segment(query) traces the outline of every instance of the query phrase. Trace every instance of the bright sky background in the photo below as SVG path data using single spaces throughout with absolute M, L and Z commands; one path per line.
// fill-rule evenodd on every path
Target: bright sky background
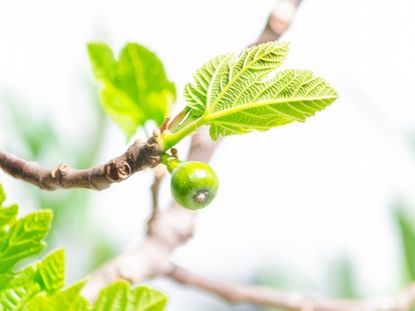
M 408 136 L 415 133 L 415 104 L 413 99 L 415 63 L 415 0 L 305 0 L 292 27 L 282 40 L 291 42 L 291 52 L 284 66 L 310 69 L 327 79 L 340 92 L 340 100 L 304 124 L 293 124 L 267 132 L 226 139 L 211 163 L 220 177 L 220 192 L 213 204 L 200 213 L 195 239 L 175 253 L 175 261 L 187 267 L 209 275 L 232 279 L 245 279 L 254 276 L 259 267 L 271 266 L 323 282 L 329 264 L 343 254 L 350 256 L 358 271 L 361 287 L 369 294 L 379 294 L 396 289 L 398 277 L 398 251 L 390 214 L 390 203 L 399 196 L 415 204 L 415 155 L 408 144 Z M 175 81 L 180 93 L 195 69 L 212 57 L 228 51 L 238 51 L 255 40 L 260 33 L 275 0 L 230 0 L 82 1 L 4 1 L 0 2 L 0 92 L 9 92 L 30 103 L 34 110 L 27 113 L 50 114 L 70 141 L 77 141 L 88 130 L 90 98 L 87 93 L 92 76 L 85 47 L 86 41 L 105 40 L 118 49 L 127 41 L 139 42 L 156 51 L 164 62 L 171 80 Z M 130 247 L 139 240 L 150 205 L 148 189 L 152 172 L 146 172 L 96 195 L 95 220 L 107 226 L 108 233 L 118 243 Z M 210 297 L 161 281 L 152 283 L 167 290 L 171 297 L 169 311 L 194 311 L 196 302 L 206 306 L 224 306 Z M 121 152 L 125 147 L 125 141 L 120 130 L 113 125 L 101 159 L 105 160 Z M 69 270 L 76 271 L 76 264 L 83 256 L 68 258 Z M 13 180 L 0 173 L 1 179 L 13 193 Z M 0 146 L 14 134 L 0 132 Z M 168 186 L 165 182 L 163 202 L 168 203 Z M 183 102 L 179 97 L 178 106 L 183 107 Z M 82 248 L 74 251 L 82 255 Z

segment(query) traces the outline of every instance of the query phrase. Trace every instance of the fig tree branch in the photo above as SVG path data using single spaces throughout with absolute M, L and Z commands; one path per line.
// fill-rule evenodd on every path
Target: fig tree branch
M 159 203 L 159 194 L 160 186 L 166 171 L 165 167 L 162 165 L 158 165 L 154 170 L 154 178 L 153 183 L 151 187 L 152 201 L 152 214 L 151 218 L 155 217 L 158 213 L 160 208 Z
M 179 283 L 210 292 L 222 298 L 232 304 L 238 304 L 242 303 L 287 310 L 301 311 L 305 310 L 314 311 L 409 311 L 415 304 L 415 284 L 411 286 L 394 296 L 379 299 L 365 300 L 360 300 L 330 299 L 307 297 L 301 294 L 286 292 L 279 290 L 256 285 L 251 285 L 212 279 L 194 273 L 175 265 L 167 276 Z
M 105 164 L 96 167 L 85 169 L 75 169 L 66 164 L 62 164 L 53 169 L 48 169 L 40 166 L 38 163 L 27 161 L 0 149 L 0 168 L 5 172 L 16 178 L 35 185 L 44 190 L 52 190 L 74 188 L 86 188 L 94 190 L 102 190 L 109 187 L 113 183 L 123 181 L 135 173 L 146 168 L 155 166 L 159 163 L 161 152 L 153 137 L 146 142 L 138 140 L 133 143 L 122 155 L 110 160 Z
M 276 2 L 276 4 L 272 10 L 271 14 L 269 16 L 265 26 L 262 32 L 254 44 L 277 40 L 286 32 L 291 25 L 293 21 L 297 11 L 297 9 L 302 1 L 303 0 L 281 0 Z

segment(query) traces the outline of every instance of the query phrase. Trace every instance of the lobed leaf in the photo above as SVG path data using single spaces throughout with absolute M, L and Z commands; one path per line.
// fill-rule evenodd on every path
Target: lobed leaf
M 128 283 L 124 281 L 117 281 L 103 290 L 102 290 L 93 310 L 94 311 L 160 311 L 164 310 L 167 300 L 166 296 L 159 291 L 143 286 L 131 289 Z
M 310 71 L 292 69 L 275 73 L 276 69 L 281 65 L 288 52 L 288 45 L 284 43 L 269 42 L 248 48 L 238 57 L 232 53 L 223 55 L 213 59 L 199 69 L 194 75 L 194 83 L 185 86 L 184 96 L 191 114 L 195 117 L 202 117 L 206 124 L 210 124 L 210 134 L 213 139 L 223 136 L 248 133 L 254 130 L 263 131 L 295 121 L 303 122 L 309 117 L 328 106 L 337 98 L 337 94 L 326 81 L 313 75 Z
M 36 296 L 31 299 L 25 306 L 23 310 L 26 311 L 54 311 L 58 310 L 73 311 L 86 311 L 90 310 L 90 307 L 88 301 L 80 295 L 80 291 L 82 288 L 85 282 L 83 281 L 75 284 L 66 289 L 61 291 L 57 291 L 51 294 L 44 293 Z
M 160 311 L 164 310 L 167 303 L 167 297 L 161 292 L 151 288 L 144 286 L 140 286 L 130 290 L 130 297 L 131 310 L 144 311 Z
M 0 310 L 21 310 L 30 299 L 43 291 L 52 292 L 62 287 L 64 282 L 63 267 L 63 260 L 64 254 L 63 250 L 58 250 L 47 256 L 40 262 L 34 265 L 26 267 L 17 272 L 13 272 L 13 271 L 0 274 Z
M 93 311 L 99 311 L 112 310 L 116 311 L 123 310 L 127 310 L 128 296 L 128 283 L 122 281 L 118 281 L 109 286 L 103 290 L 102 290 L 96 303 L 94 307 Z
M 4 228 L 15 220 L 16 217 L 18 212 L 18 206 L 16 205 L 12 205 L 8 207 L 3 206 L 4 201 L 6 200 L 6 196 L 4 192 L 3 186 L 0 183 L 0 242 L 1 240 L 2 232 L 4 232 Z
M 166 304 L 166 298 L 161 292 L 145 287 L 131 288 L 128 283 L 122 281 L 116 282 L 102 291 L 95 306 L 90 304 L 85 298 L 80 295 L 80 290 L 86 281 L 81 281 L 63 290 L 65 276 L 64 259 L 64 249 L 59 249 L 46 256 L 42 261 L 24 268 L 19 271 L 13 271 L 13 267 L 22 260 L 38 253 L 44 248 L 43 239 L 49 231 L 52 217 L 51 211 L 43 211 L 35 212 L 16 220 L 18 209 L 17 205 L 6 207 L 1 206 L 5 199 L 3 188 L 0 183 L 0 311 L 53 311 L 57 310 L 80 311 L 90 311 L 94 310 L 111 311 L 163 311 Z
M 0 206 L 0 231 L 1 231 L 8 225 L 14 221 L 17 215 L 18 211 L 18 206 L 16 205 L 15 204 L 8 207 L 1 207 L 1 203 Z
M 92 64 L 95 76 L 102 86 L 100 93 L 101 102 L 106 112 L 122 129 L 128 138 L 132 136 L 139 126 L 143 126 L 147 120 L 154 120 L 159 126 L 163 121 L 165 116 L 169 114 L 171 107 L 175 100 L 176 92 L 174 84 L 168 80 L 162 63 L 156 54 L 139 44 L 129 43 L 122 49 L 118 60 L 116 60 L 111 49 L 105 43 L 89 43 L 88 48 L 89 56 Z
M 60 249 L 53 252 L 53 253 L 45 257 L 42 262 L 38 264 L 38 271 L 42 281 L 43 288 L 48 291 L 54 291 L 58 290 L 64 286 L 65 278 L 65 263 L 64 250 Z
M 18 262 L 41 252 L 45 246 L 43 239 L 49 231 L 52 218 L 52 214 L 51 211 L 44 210 L 31 213 L 11 224 L 8 230 L 3 233 L 0 237 L 0 274 L 11 270 Z
M 36 294 L 42 290 L 41 285 L 35 281 L 37 274 L 35 267 L 29 266 L 18 272 L 17 273 L 11 272 L 0 274 L 0 310 L 5 311 L 9 311 L 20 310 L 25 304 L 32 297 Z

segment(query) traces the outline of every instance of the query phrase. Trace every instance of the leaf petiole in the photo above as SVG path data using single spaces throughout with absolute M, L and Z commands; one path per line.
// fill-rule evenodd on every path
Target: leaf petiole
M 168 130 L 163 133 L 161 137 L 161 145 L 162 151 L 166 151 L 174 146 L 184 138 L 192 133 L 201 126 L 205 124 L 206 122 L 205 118 L 201 117 L 200 117 L 186 124 L 176 132 L 172 132 Z M 183 121 L 186 122 L 187 120 Z
M 175 132 L 176 131 L 182 126 L 184 121 L 188 115 L 190 110 L 190 107 L 186 106 L 183 110 L 174 117 L 172 121 L 169 122 L 168 128 L 171 132 Z

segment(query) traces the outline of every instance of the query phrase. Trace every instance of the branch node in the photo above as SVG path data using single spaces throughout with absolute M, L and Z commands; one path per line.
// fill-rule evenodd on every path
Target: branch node
M 65 188 L 63 182 L 63 178 L 69 170 L 70 168 L 69 164 L 63 163 L 51 171 L 51 174 L 50 174 L 53 179 L 56 179 L 59 184 L 62 188 Z
M 158 145 L 161 141 L 161 136 L 162 130 L 160 129 L 155 129 L 153 132 L 153 133 L 152 137 L 155 143 L 156 144 Z
M 120 161 L 116 163 L 116 169 L 120 180 L 128 178 L 131 174 L 131 168 L 127 162 L 125 161 Z
M 70 166 L 67 164 L 63 163 L 51 171 L 51 177 L 54 178 L 59 178 L 65 175 L 65 173 L 69 170 Z
M 153 168 L 157 166 L 160 162 L 160 156 L 150 156 L 151 166 Z
M 131 175 L 132 171 L 130 166 L 126 161 L 120 160 L 122 161 L 113 159 L 106 165 L 105 166 L 105 173 L 108 178 L 113 181 L 121 181 L 127 178 Z

